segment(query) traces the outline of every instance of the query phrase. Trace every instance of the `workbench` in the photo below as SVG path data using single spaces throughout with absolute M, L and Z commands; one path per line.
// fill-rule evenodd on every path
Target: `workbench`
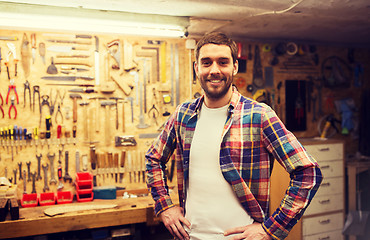
M 94 200 L 90 202 L 76 202 L 67 204 L 71 206 L 101 204 L 105 203 L 110 204 L 115 204 L 118 206 L 110 209 L 88 210 L 66 213 L 50 217 L 45 215 L 44 210 L 48 208 L 61 206 L 63 205 L 40 206 L 28 208 L 20 208 L 19 213 L 21 219 L 12 221 L 8 220 L 0 223 L 0 239 L 21 237 L 47 234 L 80 230 L 124 225 L 140 223 L 145 223 L 148 225 L 155 225 L 159 223 L 159 218 L 154 216 L 154 202 L 150 195 L 134 198 L 123 199 L 117 195 L 117 199 L 113 200 Z

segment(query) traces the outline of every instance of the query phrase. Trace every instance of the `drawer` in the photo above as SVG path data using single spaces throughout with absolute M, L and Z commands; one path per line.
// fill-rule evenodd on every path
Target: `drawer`
M 337 230 L 337 231 L 328 232 L 312 235 L 307 236 L 303 236 L 302 240 L 344 240 L 345 238 L 343 234 L 342 236 L 342 232 L 341 230 Z
M 341 231 L 343 227 L 344 223 L 344 217 L 343 213 L 337 213 L 333 214 L 328 214 L 323 216 L 313 217 L 304 217 L 302 220 L 302 235 L 306 237 L 306 236 L 310 236 L 312 235 L 326 233 L 334 231 Z
M 343 194 L 344 188 L 344 179 L 343 177 L 339 177 L 329 178 L 324 177 L 323 181 L 320 186 L 317 193 L 316 193 L 315 197 L 327 195 L 338 194 Z
M 335 161 L 323 161 L 319 162 L 319 165 L 322 172 L 324 178 L 337 177 L 343 177 L 344 175 L 344 165 L 342 160 L 337 160 Z
M 324 144 L 310 145 L 306 145 L 304 146 L 308 153 L 312 155 L 318 162 L 342 159 L 344 158 L 343 153 L 343 144 L 339 143 L 335 144 Z
M 343 210 L 344 208 L 344 194 L 335 194 L 333 195 L 315 196 L 304 214 L 304 216 L 315 214 L 324 213 L 330 211 Z

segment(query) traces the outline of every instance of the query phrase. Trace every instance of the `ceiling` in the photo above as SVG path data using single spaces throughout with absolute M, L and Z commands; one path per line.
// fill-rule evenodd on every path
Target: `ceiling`
M 330 0 L 326 1 L 312 0 L 266 0 L 262 1 L 248 0 L 129 0 L 82 0 L 78 1 L 72 0 L 52 0 L 4 1 L 0 2 L 6 2 L 36 4 L 84 9 L 119 11 L 146 14 L 153 14 L 175 16 L 185 16 L 190 18 L 188 30 L 189 37 L 197 38 L 207 32 L 216 30 L 225 32 L 234 38 L 240 40 L 279 41 L 291 41 L 327 44 L 357 47 L 370 47 L 370 0 Z

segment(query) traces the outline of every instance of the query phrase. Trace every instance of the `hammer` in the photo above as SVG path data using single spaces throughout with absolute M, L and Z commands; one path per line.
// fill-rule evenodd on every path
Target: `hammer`
M 83 115 L 84 121 L 84 139 L 85 141 L 88 140 L 88 120 L 87 109 L 87 105 L 89 105 L 89 102 L 82 102 L 81 104 L 80 102 L 80 107 L 81 105 L 84 109 L 84 117 Z
M 109 106 L 115 105 L 115 102 L 111 101 L 101 101 L 101 106 L 105 108 L 105 135 L 106 145 L 109 146 L 110 140 L 110 121 Z
M 77 94 L 70 94 L 70 98 L 74 99 L 73 100 L 73 121 L 74 123 L 77 122 L 77 99 L 82 99 L 81 95 Z
M 118 130 L 119 125 L 118 114 L 118 100 L 122 100 L 124 98 L 114 97 L 110 97 L 109 99 L 115 100 L 116 110 L 116 129 Z

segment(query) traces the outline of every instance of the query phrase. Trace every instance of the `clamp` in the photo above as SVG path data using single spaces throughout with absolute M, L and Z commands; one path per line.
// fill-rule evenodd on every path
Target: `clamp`
M 31 94 L 30 85 L 27 79 L 26 82 L 24 84 L 24 106 L 25 108 L 26 100 L 26 91 L 28 90 L 29 95 L 30 107 L 30 108 L 32 107 L 31 98 Z
M 11 81 L 10 79 L 10 84 L 8 88 L 8 91 L 6 99 L 6 104 L 8 104 L 9 95 L 11 91 L 12 90 L 13 90 L 16 96 L 17 102 L 17 104 L 19 104 L 19 100 L 18 95 L 16 90 L 16 86 L 14 84 L 14 79 L 12 79 Z
M 11 118 L 11 110 L 14 109 L 15 113 L 15 115 L 13 119 L 16 119 L 17 115 L 17 110 L 15 104 L 14 105 L 15 99 L 13 95 L 11 98 L 11 106 L 9 107 L 8 114 L 10 120 Z

